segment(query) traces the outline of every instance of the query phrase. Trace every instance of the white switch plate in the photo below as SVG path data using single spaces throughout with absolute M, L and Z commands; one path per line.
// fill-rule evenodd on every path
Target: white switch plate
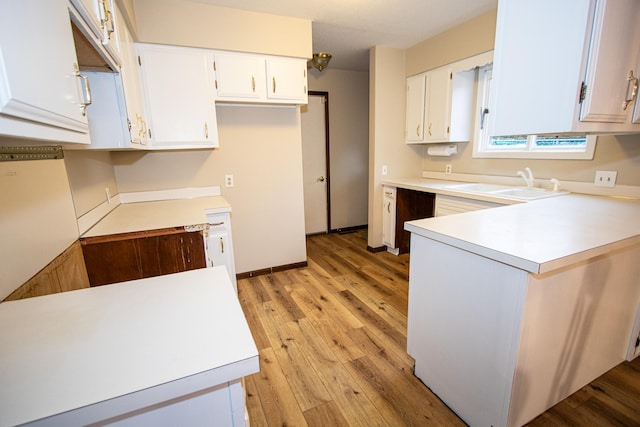
M 229 188 L 234 187 L 234 179 L 233 175 L 225 175 L 225 187 Z
M 595 186 L 602 187 L 615 187 L 615 184 L 617 176 L 617 171 L 596 171 L 595 178 L 594 182 Z
M 383 165 L 382 167 L 381 174 L 384 176 L 386 176 L 388 172 L 388 169 L 387 165 Z

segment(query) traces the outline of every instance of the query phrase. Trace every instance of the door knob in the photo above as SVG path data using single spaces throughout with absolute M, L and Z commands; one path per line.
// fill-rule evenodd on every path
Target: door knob
M 324 176 L 320 176 L 317 180 L 319 182 L 324 182 L 325 180 Z

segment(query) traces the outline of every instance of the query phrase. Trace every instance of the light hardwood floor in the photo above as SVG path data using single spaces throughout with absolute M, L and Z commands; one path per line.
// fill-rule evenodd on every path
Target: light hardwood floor
M 239 297 L 260 354 L 261 372 L 246 378 L 247 406 L 252 427 L 275 426 L 461 426 L 466 425 L 412 374 L 413 361 L 406 353 L 407 295 L 409 255 L 394 256 L 385 252 L 369 253 L 363 231 L 344 234 L 317 235 L 307 238 L 308 267 L 238 280 Z M 640 357 L 633 362 L 622 364 L 532 421 L 530 426 L 640 426 Z

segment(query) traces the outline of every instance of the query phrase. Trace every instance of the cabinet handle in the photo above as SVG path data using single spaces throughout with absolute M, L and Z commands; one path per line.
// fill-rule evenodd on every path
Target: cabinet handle
M 220 237 L 220 241 L 221 253 L 224 253 L 224 241 L 222 237 Z
M 630 98 L 626 98 L 623 103 L 623 110 L 626 110 L 629 104 L 634 101 L 637 96 L 638 88 L 638 77 L 634 77 L 633 70 L 630 70 L 629 75 L 627 79 L 627 89 L 626 93 L 628 94 L 631 86 L 631 82 L 633 82 L 633 85 Z
M 418 136 L 419 138 L 420 134 L 420 125 L 419 123 L 416 129 L 416 136 Z
M 389 213 L 391 213 L 390 206 L 391 208 L 391 205 L 390 201 L 387 205 L 388 214 Z
M 256 89 L 255 78 L 254 76 L 251 77 L 252 81 L 252 92 L 255 93 Z
M 102 45 L 108 45 L 110 40 L 110 36 L 114 31 L 113 17 L 109 8 L 106 0 L 101 0 L 100 3 L 100 22 L 103 32 Z
M 432 136 L 432 123 L 430 123 L 429 126 L 428 130 L 429 136 Z
M 208 124 L 206 121 L 204 124 L 205 135 L 205 139 L 208 139 L 209 137 L 208 128 Z
M 276 91 L 276 81 L 275 77 L 276 76 L 272 77 L 273 89 L 273 93 L 277 92 Z
M 83 100 L 80 104 L 81 111 L 83 116 L 86 116 L 86 107 L 92 104 L 92 99 L 90 83 L 86 75 L 81 74 L 77 64 L 74 64 L 74 73 L 76 76 L 81 78 L 84 83 L 83 92 Z

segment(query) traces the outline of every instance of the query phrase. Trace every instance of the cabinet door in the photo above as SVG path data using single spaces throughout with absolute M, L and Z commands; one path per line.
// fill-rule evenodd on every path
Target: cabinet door
M 630 75 L 637 77 L 640 72 L 638 68 L 639 38 L 640 34 L 637 29 L 640 18 L 640 3 L 636 0 L 605 0 L 597 2 L 585 80 L 586 84 L 586 95 L 581 108 L 580 120 L 585 121 L 623 123 L 628 120 L 629 113 L 633 108 L 633 101 L 626 105 L 625 100 L 631 94 L 633 82 L 628 81 Z
M 423 142 L 424 138 L 425 103 L 426 77 L 425 73 L 407 78 L 406 122 L 406 142 Z
M 385 187 L 382 188 L 384 193 L 383 198 L 383 244 L 390 248 L 395 249 L 395 237 L 396 215 L 396 204 L 395 200 L 396 194 L 396 189 L 392 187 Z
M 126 107 L 127 121 L 130 137 L 130 141 L 135 144 L 147 145 L 147 130 L 145 117 L 143 109 L 143 101 L 139 67 L 133 38 L 130 33 L 119 10 L 117 10 L 118 24 L 118 32 L 120 43 L 122 62 L 121 75 Z
M 207 241 L 207 266 L 213 266 L 224 265 L 237 292 L 236 274 L 234 257 L 230 215 L 228 213 L 207 214 L 209 226 Z
M 308 103 L 307 92 L 307 84 L 306 61 L 302 59 L 290 58 L 271 58 L 266 60 L 267 70 L 267 97 L 271 100 L 295 101 L 304 104 Z
M 258 56 L 252 55 L 225 53 L 215 53 L 215 60 L 216 86 L 218 98 L 230 99 L 257 99 L 265 97 L 265 63 L 263 58 Z
M 87 119 L 82 108 L 83 90 L 88 90 L 77 72 L 76 57 L 66 0 L 13 0 L 0 2 L 0 83 L 0 113 L 11 116 L 65 129 L 84 133 L 88 132 Z M 0 134 L 8 133 L 5 128 L 0 128 Z
M 209 71 L 213 69 L 213 54 L 204 50 L 162 46 L 140 45 L 141 69 L 148 122 L 148 135 L 150 144 L 154 146 L 187 147 L 217 147 L 217 127 L 213 94 L 213 80 Z
M 451 80 L 451 71 L 447 68 L 440 68 L 427 73 L 427 88 L 426 93 L 427 101 L 425 125 L 426 127 L 425 141 L 446 141 L 449 137 L 449 125 L 451 98 L 450 84 Z
M 85 72 L 92 86 L 93 103 L 87 110 L 91 140 L 90 149 L 130 148 L 130 139 L 127 125 L 126 112 L 124 103 L 121 76 L 115 73 L 95 72 Z

